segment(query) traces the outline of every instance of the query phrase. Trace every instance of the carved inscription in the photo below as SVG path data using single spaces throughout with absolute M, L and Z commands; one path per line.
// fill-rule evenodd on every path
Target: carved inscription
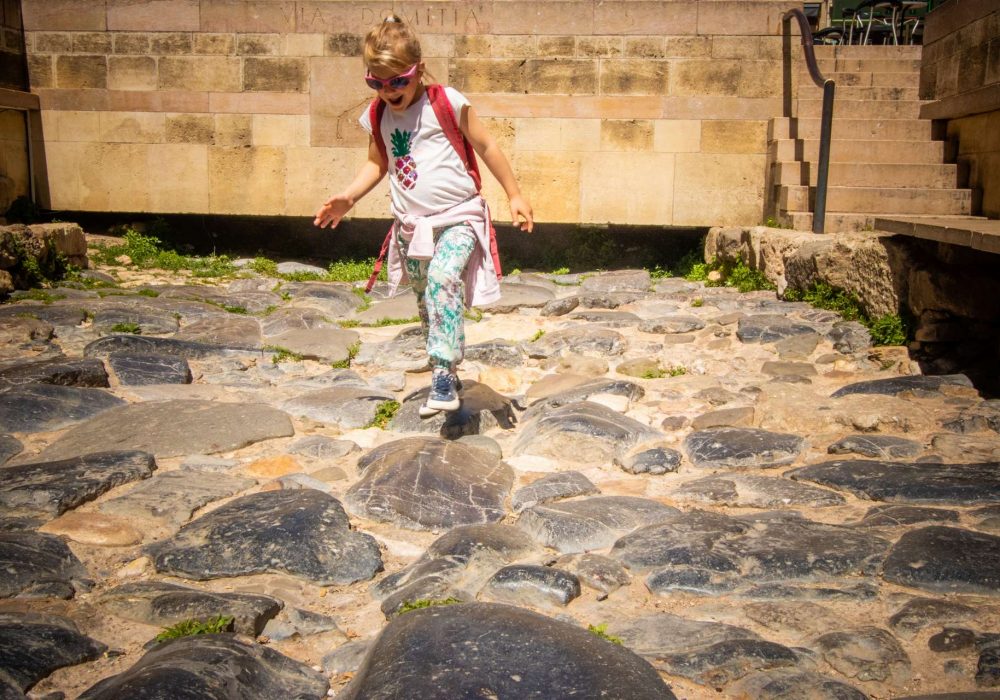
M 395 5 L 374 3 L 370 4 L 351 3 L 351 17 L 344 17 L 345 12 L 333 6 L 319 4 L 315 2 L 298 3 L 295 12 L 297 32 L 327 32 L 364 31 L 393 11 L 417 30 L 442 32 L 475 33 L 485 31 L 482 22 L 485 12 L 482 4 L 422 2 Z

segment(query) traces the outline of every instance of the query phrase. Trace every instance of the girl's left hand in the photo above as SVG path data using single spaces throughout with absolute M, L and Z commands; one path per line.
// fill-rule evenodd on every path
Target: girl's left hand
M 518 227 L 523 231 L 530 233 L 533 229 L 533 212 L 530 204 L 527 199 L 520 195 L 510 198 L 510 208 L 513 224 Z

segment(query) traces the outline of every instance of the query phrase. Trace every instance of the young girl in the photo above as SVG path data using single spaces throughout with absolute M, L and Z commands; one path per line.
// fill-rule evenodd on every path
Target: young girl
M 439 119 L 421 79 L 427 74 L 416 35 L 397 16 L 391 15 L 367 33 L 364 49 L 365 80 L 384 104 L 367 108 L 358 121 L 370 133 L 368 158 L 346 190 L 328 199 L 316 214 L 314 225 L 336 227 L 348 211 L 381 180 L 388 170 L 390 174 L 391 209 L 394 220 L 388 253 L 390 295 L 407 279 L 415 291 L 433 373 L 428 398 L 420 412 L 423 417 L 460 408 L 460 383 L 454 371 L 464 355 L 464 312 L 467 306 L 487 305 L 499 299 L 499 286 L 490 244 L 490 212 L 473 179 Z M 533 229 L 533 209 L 520 191 L 509 163 L 464 96 L 452 88 L 443 88 L 462 134 L 502 186 L 509 200 L 512 219 L 524 232 Z M 379 107 L 379 134 L 373 134 L 372 116 Z

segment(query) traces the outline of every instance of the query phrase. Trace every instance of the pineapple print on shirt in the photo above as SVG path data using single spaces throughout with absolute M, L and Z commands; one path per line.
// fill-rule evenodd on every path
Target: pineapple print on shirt
M 416 163 L 410 154 L 413 132 L 403 131 L 397 128 L 391 133 L 392 154 L 394 158 L 395 176 L 400 185 L 406 190 L 410 190 L 415 187 L 418 176 Z

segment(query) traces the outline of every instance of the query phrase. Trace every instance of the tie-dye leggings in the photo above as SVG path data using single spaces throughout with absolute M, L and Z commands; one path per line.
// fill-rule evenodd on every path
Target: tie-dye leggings
M 427 351 L 431 366 L 453 369 L 463 360 L 465 343 L 464 324 L 465 301 L 463 273 L 476 243 L 475 232 L 469 224 L 465 223 L 434 230 L 435 249 L 432 260 L 416 260 L 405 257 L 405 269 L 417 298 L 418 310 L 427 344 Z M 398 241 L 405 255 L 409 243 L 399 236 Z

